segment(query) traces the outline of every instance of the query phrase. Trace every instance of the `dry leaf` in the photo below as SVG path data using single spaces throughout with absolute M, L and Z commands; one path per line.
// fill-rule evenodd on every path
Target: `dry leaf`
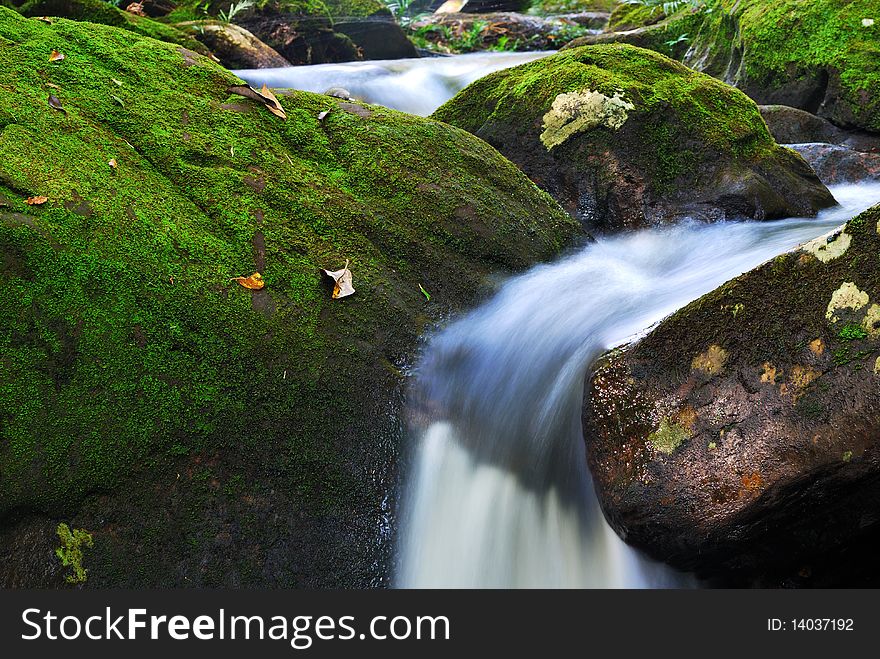
M 236 277 L 231 279 L 231 281 L 237 281 L 242 287 L 253 290 L 258 290 L 263 289 L 265 285 L 262 276 L 259 272 L 257 272 L 248 277 Z
M 41 205 L 47 202 L 48 198 L 44 196 L 35 196 L 33 197 L 28 197 L 26 200 L 26 204 L 31 205 Z
M 351 295 L 356 291 L 353 287 L 353 279 L 351 271 L 348 269 L 349 261 L 346 259 L 345 267 L 341 270 L 336 271 L 322 270 L 325 276 L 334 280 L 334 287 L 332 295 L 332 299 L 339 299 Z
M 115 158 L 113 158 L 108 161 L 108 165 L 114 170 L 117 169 L 117 162 Z
M 48 103 L 50 107 L 54 109 L 62 112 L 66 114 L 66 110 L 63 107 L 59 98 L 53 94 L 48 97 Z
M 66 56 L 58 51 L 53 49 L 49 57 L 49 62 L 59 62 L 65 59 Z
M 227 93 L 234 94 L 260 102 L 273 114 L 283 119 L 287 118 L 280 104 L 277 99 L 267 87 L 263 84 L 263 91 L 259 92 L 247 85 L 232 86 L 227 89 Z
M 321 121 L 330 113 L 330 110 L 325 110 L 318 114 L 318 120 Z
M 285 113 L 280 103 L 277 98 L 264 83 L 260 92 L 260 95 L 267 99 L 267 108 L 274 114 L 283 119 L 287 118 Z
M 117 79 L 111 78 L 110 80 L 115 84 L 120 87 L 124 84 L 123 83 Z
M 124 101 L 119 97 L 111 94 L 111 98 L 117 103 L 121 106 L 123 107 L 125 106 Z
M 46 87 L 58 90 L 62 89 L 59 86 L 52 83 L 46 83 Z
M 35 21 L 36 20 L 49 24 L 52 24 L 53 21 L 52 18 L 46 16 L 42 16 L 40 17 L 35 17 Z

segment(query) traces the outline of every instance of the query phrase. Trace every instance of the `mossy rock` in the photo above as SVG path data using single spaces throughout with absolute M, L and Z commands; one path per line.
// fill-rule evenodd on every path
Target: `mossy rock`
M 655 24 L 666 18 L 662 4 L 648 5 L 632 2 L 624 2 L 615 6 L 612 11 L 607 28 L 610 31 L 627 31 Z
M 0 511 L 3 546 L 21 548 L 16 534 L 51 538 L 60 520 L 92 533 L 95 543 L 84 559 L 89 585 L 166 585 L 364 586 L 381 583 L 386 573 L 404 367 L 426 325 L 487 293 L 489 273 L 513 271 L 554 255 L 581 231 L 551 199 L 490 147 L 469 134 L 438 122 L 309 93 L 279 95 L 288 119 L 273 116 L 262 104 L 227 91 L 241 80 L 208 59 L 185 49 L 108 26 L 58 19 L 49 24 L 0 8 L 0 230 Z M 0 579 L 4 584 L 34 573 L 33 586 L 47 584 L 33 567 L 46 558 L 23 550 L 5 554 Z M 354 276 L 355 296 L 333 301 L 319 269 L 340 269 L 348 260 Z M 230 278 L 261 272 L 266 288 L 249 291 Z M 58 64 L 47 61 L 53 48 L 67 56 Z M 42 206 L 25 203 L 35 195 L 49 198 Z M 51 94 L 64 111 L 49 106 Z
M 181 45 L 201 54 L 208 54 L 207 50 L 200 42 L 174 27 L 143 16 L 138 16 L 122 10 L 103 0 L 29 0 L 18 9 L 26 17 L 58 17 L 118 27 L 148 37 Z
M 813 566 L 815 577 L 841 575 L 850 569 L 839 560 L 868 534 L 877 537 L 880 494 L 880 274 L 876 264 L 880 246 L 880 206 L 875 206 L 836 230 L 736 278 L 667 318 L 638 342 L 609 353 L 595 364 L 587 383 L 583 421 L 589 461 L 606 517 L 626 541 L 673 565 L 709 577 L 735 577 L 743 583 L 779 583 L 793 577 L 796 583 L 812 583 L 803 566 Z M 875 543 L 869 561 L 861 565 L 861 575 L 874 574 Z
M 729 218 L 767 219 L 812 214 L 835 201 L 800 156 L 774 142 L 754 102 L 737 90 L 652 51 L 621 44 L 582 47 L 499 72 L 476 81 L 435 112 L 434 117 L 464 129 L 489 142 L 519 166 L 590 231 L 607 232 L 655 225 L 689 217 L 708 221 Z
M 632 33 L 602 35 L 603 41 L 634 43 L 681 59 L 687 64 L 739 87 L 759 103 L 790 105 L 819 115 L 842 127 L 880 132 L 880 68 L 876 65 L 880 54 L 880 0 L 818 0 L 807 2 L 796 0 L 706 0 L 697 6 L 684 8 L 657 24 L 641 28 Z M 586 38 L 572 46 L 594 43 L 592 39 Z

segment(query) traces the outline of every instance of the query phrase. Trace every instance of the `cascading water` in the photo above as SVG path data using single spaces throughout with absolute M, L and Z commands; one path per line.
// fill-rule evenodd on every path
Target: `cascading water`
M 342 87 L 360 100 L 423 116 L 428 115 L 470 83 L 492 72 L 528 62 L 551 54 L 556 51 L 517 53 L 479 53 L 446 57 L 392 60 L 235 71 L 241 78 L 258 88 L 263 84 L 276 88 L 290 88 L 321 93 L 333 87 Z
M 639 556 L 617 538 L 604 521 L 587 471 L 581 425 L 584 379 L 591 361 L 605 349 L 619 344 L 681 306 L 756 265 L 838 225 L 880 200 L 880 183 L 832 188 L 841 206 L 823 212 L 818 219 L 795 219 L 762 223 L 689 224 L 603 239 L 552 265 L 542 265 L 505 283 L 494 298 L 431 338 L 419 368 L 412 402 L 415 445 L 401 509 L 397 585 L 405 587 L 642 587 L 686 585 L 687 578 Z

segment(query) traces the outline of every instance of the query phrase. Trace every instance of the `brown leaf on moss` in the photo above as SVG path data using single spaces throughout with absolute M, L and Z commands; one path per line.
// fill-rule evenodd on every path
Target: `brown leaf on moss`
M 248 277 L 235 277 L 230 280 L 235 281 L 241 286 L 247 289 L 254 290 L 258 290 L 263 289 L 265 285 L 262 276 L 258 271 Z
M 66 114 L 66 110 L 63 107 L 59 98 L 53 94 L 50 94 L 48 98 L 48 103 L 50 107 L 61 112 Z
M 117 162 L 115 158 L 112 158 L 108 161 L 108 165 L 112 168 L 110 169 L 116 170 L 118 166 Z
M 41 205 L 47 202 L 48 198 L 44 196 L 35 196 L 33 197 L 28 197 L 26 200 L 26 204 L 31 205 Z
M 257 91 L 248 85 L 240 85 L 232 86 L 227 89 L 227 93 L 238 95 L 261 103 L 273 114 L 283 119 L 288 118 L 280 103 L 272 92 L 268 88 L 264 83 L 261 91 Z
M 351 272 L 348 268 L 349 262 L 347 259 L 344 268 L 336 271 L 322 270 L 323 275 L 334 281 L 334 287 L 332 295 L 332 299 L 339 299 L 351 295 L 356 291 L 353 287 L 353 277 Z
M 59 62 L 65 59 L 66 56 L 62 53 L 58 51 L 53 49 L 50 54 L 49 58 L 49 62 Z

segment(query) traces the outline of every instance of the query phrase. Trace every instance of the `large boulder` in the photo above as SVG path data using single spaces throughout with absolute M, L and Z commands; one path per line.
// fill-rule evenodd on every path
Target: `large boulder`
M 834 203 L 832 196 L 799 155 L 774 143 L 754 102 L 739 91 L 654 52 L 625 45 L 617 44 L 575 49 L 492 74 L 472 84 L 435 112 L 433 117 L 465 129 L 490 143 L 515 163 L 591 231 L 604 232 L 651 226 L 688 217 L 707 221 L 743 217 L 762 220 L 797 215 L 806 216 Z
M 244 69 L 269 68 L 290 66 L 289 62 L 276 51 L 258 39 L 250 32 L 238 25 L 214 21 L 203 20 L 178 23 L 176 27 L 188 33 L 205 45 L 224 67 L 232 69 Z
M 809 2 L 798 0 L 707 0 L 695 6 L 689 5 L 653 24 L 657 14 L 634 14 L 636 20 L 622 25 L 612 14 L 611 27 L 618 30 L 602 37 L 606 41 L 634 42 L 682 60 L 688 65 L 717 77 L 740 88 L 759 103 L 795 106 L 826 118 L 839 126 L 880 132 L 880 73 L 876 65 L 880 52 L 880 0 L 816 0 Z M 571 43 L 572 47 L 594 42 L 592 38 Z
M 827 120 L 802 110 L 788 106 L 778 105 L 763 105 L 758 107 L 774 139 L 781 144 L 798 144 L 820 142 L 844 146 L 857 151 L 871 152 L 880 153 L 880 134 L 859 131 L 841 129 Z
M 114 28 L 59 19 L 49 24 L 0 8 L 0 197 L 0 584 L 36 587 L 63 583 L 55 530 L 60 521 L 92 533 L 95 547 L 84 550 L 89 584 L 99 586 L 365 586 L 382 584 L 388 570 L 403 376 L 423 328 L 490 291 L 492 273 L 517 270 L 550 256 L 582 233 L 576 223 L 500 154 L 469 134 L 435 121 L 305 92 L 278 96 L 287 120 L 270 112 L 233 74 L 194 52 Z M 320 269 L 341 270 L 348 261 L 356 294 L 336 300 Z M 246 288 L 235 279 L 261 273 L 265 288 Z M 54 48 L 66 56 L 58 63 L 47 61 Z
M 880 505 L 880 279 L 876 261 L 880 246 L 880 209 L 878 205 L 842 227 L 731 281 L 667 318 L 640 340 L 603 356 L 588 379 L 583 420 L 589 462 L 606 518 L 626 541 L 675 566 L 707 576 L 738 574 L 747 580 L 771 573 L 806 581 L 818 561 L 835 574 L 848 569 L 838 550 L 851 550 L 866 534 L 877 539 Z

